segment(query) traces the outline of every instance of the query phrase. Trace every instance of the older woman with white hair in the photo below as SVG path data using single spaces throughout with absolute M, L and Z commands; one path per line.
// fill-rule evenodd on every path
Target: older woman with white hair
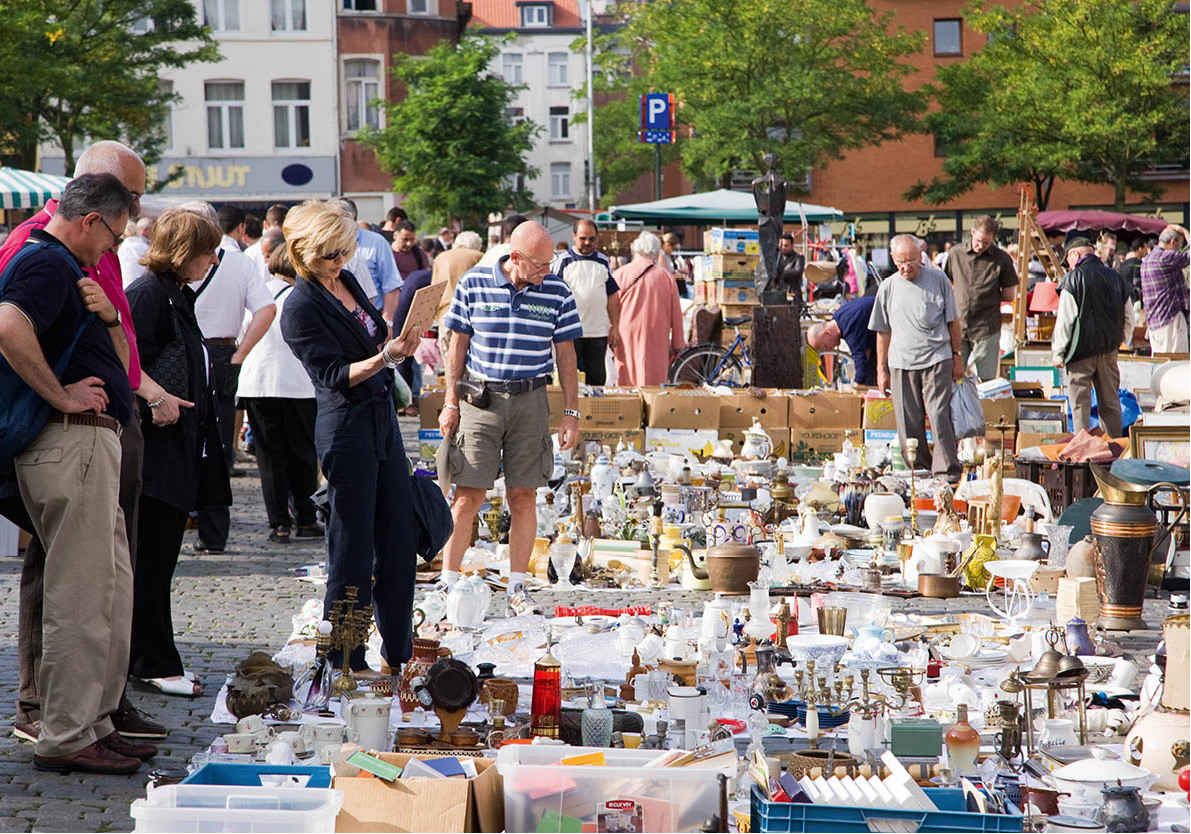
M 685 346 L 681 308 L 675 279 L 658 263 L 662 248 L 660 238 L 646 230 L 631 244 L 632 260 L 615 272 L 614 277 L 619 288 L 620 316 L 619 331 L 621 335 L 620 343 L 614 353 L 617 365 L 617 382 L 622 385 L 660 385 L 666 381 L 670 361 Z

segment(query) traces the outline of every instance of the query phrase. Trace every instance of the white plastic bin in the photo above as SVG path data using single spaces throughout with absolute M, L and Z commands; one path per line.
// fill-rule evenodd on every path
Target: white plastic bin
M 497 768 L 504 781 L 505 831 L 565 831 L 559 824 L 564 816 L 595 825 L 599 831 L 635 832 L 694 832 L 719 809 L 717 773 L 733 776 L 734 763 L 720 769 L 646 768 L 641 766 L 657 756 L 659 751 L 626 749 L 588 748 L 548 745 L 508 745 L 498 751 Z M 556 764 L 562 758 L 594 752 L 604 752 L 607 766 L 563 766 Z
M 166 834 L 178 832 L 333 832 L 337 815 L 343 803 L 343 792 L 334 789 L 276 788 L 213 785 L 172 785 L 150 790 L 146 798 L 133 801 L 130 812 L 137 832 L 159 832 Z

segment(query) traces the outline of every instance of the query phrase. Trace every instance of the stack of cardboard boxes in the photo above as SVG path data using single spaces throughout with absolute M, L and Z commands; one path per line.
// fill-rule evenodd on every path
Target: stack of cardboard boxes
M 694 260 L 694 299 L 696 304 L 719 308 L 725 318 L 751 316 L 752 310 L 759 302 L 756 291 L 754 273 L 759 261 L 759 243 L 757 229 L 733 229 L 716 227 L 704 233 L 704 254 Z M 723 336 L 724 344 L 730 344 L 735 335 L 731 328 L 725 328 Z M 746 339 L 751 326 L 751 322 L 738 326 Z

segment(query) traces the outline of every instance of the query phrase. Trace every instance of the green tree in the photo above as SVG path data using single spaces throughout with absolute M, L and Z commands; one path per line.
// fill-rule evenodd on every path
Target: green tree
M 506 112 L 520 87 L 508 83 L 489 69 L 500 48 L 491 40 L 467 34 L 457 44 L 442 40 L 422 57 L 395 54 L 392 72 L 405 88 L 407 96 L 399 102 L 381 101 L 387 115 L 385 128 L 360 130 L 359 140 L 374 150 L 383 169 L 393 174 L 393 189 L 405 196 L 405 208 L 421 222 L 436 223 L 459 220 L 472 229 L 481 227 L 487 214 L 507 207 L 528 208 L 531 203 L 527 190 L 513 183 L 537 174 L 524 160 L 541 128 L 528 119 L 514 124 Z
M 0 146 L 12 161 L 30 169 L 35 164 L 38 143 L 55 141 L 65 153 L 67 172 L 72 169 L 81 137 L 122 138 L 151 162 L 159 158 L 164 141 L 164 122 L 170 103 L 179 98 L 158 83 L 160 70 L 219 59 L 218 48 L 208 29 L 197 22 L 194 4 L 189 0 L 109 0 L 81 3 L 76 0 L 0 0 L 0 18 L 6 23 L 0 67 Z
M 672 0 L 648 3 L 623 0 L 614 12 L 623 24 L 599 37 L 596 93 L 608 102 L 597 108 L 595 145 L 601 180 L 606 195 L 628 185 L 653 166 L 653 149 L 637 145 L 638 95 L 648 91 L 674 93 L 677 101 L 678 146 L 665 149 L 664 161 L 680 157 L 686 174 L 702 186 L 725 182 L 734 169 L 759 169 L 763 154 L 773 151 L 783 172 L 792 182 L 803 172 L 842 157 L 846 151 L 896 138 L 915 124 L 922 97 L 905 89 L 904 80 L 914 69 L 902 60 L 920 50 L 924 37 L 893 26 L 891 12 L 879 15 L 863 0 Z
M 938 107 L 924 119 L 924 128 L 935 134 L 948 150 L 942 175 L 912 188 L 906 198 L 944 203 L 983 183 L 1000 186 L 1026 181 L 1034 184 L 1039 207 L 1045 209 L 1056 177 L 1113 185 L 1115 208 L 1124 210 L 1127 188 L 1156 200 L 1163 189 L 1160 183 L 1143 181 L 1141 175 L 1158 163 L 1185 162 L 1188 143 L 1188 113 L 1185 87 L 1176 87 L 1172 80 L 1188 63 L 1187 20 L 1165 0 L 1030 0 L 1010 9 L 980 1 L 965 10 L 965 23 L 989 38 L 986 46 L 966 61 L 941 68 L 930 90 Z

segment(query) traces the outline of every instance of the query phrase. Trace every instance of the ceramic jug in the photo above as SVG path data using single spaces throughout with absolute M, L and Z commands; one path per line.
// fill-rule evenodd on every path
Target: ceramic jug
M 457 581 L 448 593 L 446 603 L 446 619 L 458 629 L 476 628 L 483 623 L 486 610 L 483 597 L 469 577 Z
M 392 698 L 379 696 L 373 693 L 367 693 L 362 696 L 343 700 L 341 709 L 351 738 L 365 750 L 387 751 L 391 749 L 389 726 Z
M 761 426 L 757 418 L 753 418 L 753 422 L 750 428 L 746 429 L 744 433 L 744 439 L 740 456 L 744 460 L 757 460 L 766 459 L 773 453 L 773 442 Z
M 435 640 L 417 638 L 413 639 L 413 656 L 403 667 L 402 674 L 397 686 L 397 694 L 402 714 L 409 713 L 422 704 L 415 691 L 415 687 L 423 683 L 427 674 L 438 658 L 439 642 Z

